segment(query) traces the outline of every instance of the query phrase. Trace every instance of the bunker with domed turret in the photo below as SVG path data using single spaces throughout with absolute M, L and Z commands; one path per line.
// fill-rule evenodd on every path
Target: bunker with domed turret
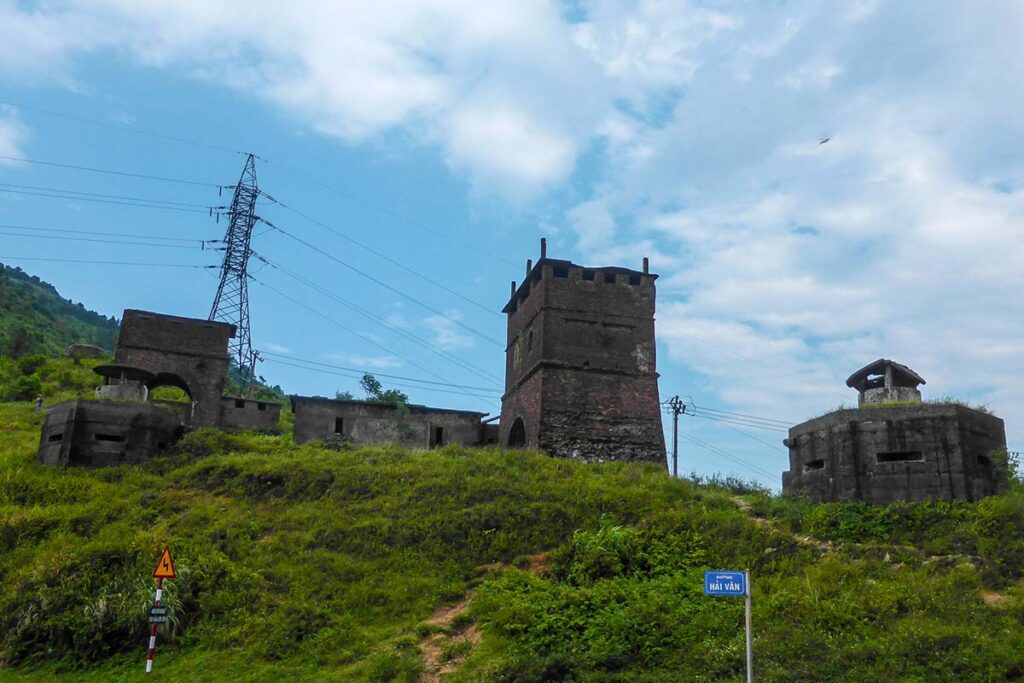
M 800 494 L 816 501 L 861 501 L 873 504 L 886 504 L 901 500 L 920 501 L 929 499 L 974 500 L 996 493 L 1006 478 L 1006 445 L 1004 421 L 988 412 L 953 402 L 923 402 L 918 387 L 926 381 L 907 366 L 882 358 L 853 373 L 846 384 L 859 391 L 858 409 L 839 409 L 792 427 L 785 442 L 789 450 L 790 470 L 783 473 L 783 491 Z

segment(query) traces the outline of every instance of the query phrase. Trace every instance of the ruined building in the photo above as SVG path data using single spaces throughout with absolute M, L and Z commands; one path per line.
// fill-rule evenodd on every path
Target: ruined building
M 486 413 L 438 408 L 411 404 L 400 408 L 395 403 L 373 401 L 341 400 L 316 397 L 291 396 L 291 406 L 295 416 L 294 433 L 295 442 L 300 444 L 315 440 L 327 440 L 333 437 L 356 443 L 395 443 L 414 448 L 434 448 L 450 444 L 469 445 L 482 445 L 496 442 L 493 426 L 481 422 Z
M 922 403 L 918 386 L 926 381 L 907 366 L 881 358 L 852 374 L 846 384 L 859 391 L 858 409 L 840 409 L 792 427 L 785 442 L 789 449 L 790 471 L 783 473 L 783 492 L 800 493 L 816 501 L 862 501 L 874 504 L 886 504 L 900 500 L 920 501 L 932 498 L 974 500 L 996 493 L 1005 476 L 1006 441 L 1003 420 L 990 414 L 953 403 Z
M 620 267 L 591 268 L 547 257 L 545 240 L 541 240 L 541 259 L 535 264 L 527 261 L 526 278 L 518 288 L 513 281 L 510 299 L 502 311 L 507 314 L 506 376 L 500 424 L 500 443 L 505 446 L 539 449 L 551 455 L 595 462 L 622 460 L 666 463 L 655 359 L 655 274 L 650 273 L 646 257 L 641 272 Z
M 47 410 L 40 441 L 39 460 L 45 464 L 64 466 L 101 466 L 142 462 L 175 441 L 186 428 L 213 426 L 273 429 L 278 423 L 281 406 L 274 403 L 224 395 L 230 361 L 227 354 L 228 341 L 235 333 L 234 325 L 134 310 L 125 310 L 113 364 L 97 366 L 94 370 L 104 378 L 104 385 L 98 389 L 96 399 L 80 399 L 55 405 Z M 188 398 L 187 402 L 151 401 L 151 391 L 162 386 L 179 387 Z

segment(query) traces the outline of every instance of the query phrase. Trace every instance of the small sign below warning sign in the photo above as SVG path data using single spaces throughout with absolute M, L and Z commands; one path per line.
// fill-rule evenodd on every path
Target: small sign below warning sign
M 164 579 L 173 579 L 176 575 L 172 558 L 170 553 L 169 548 L 165 547 L 162 552 L 153 574 L 153 578 Z
M 149 611 L 149 618 L 148 620 L 150 624 L 155 624 L 166 623 L 168 618 L 168 607 L 151 607 Z

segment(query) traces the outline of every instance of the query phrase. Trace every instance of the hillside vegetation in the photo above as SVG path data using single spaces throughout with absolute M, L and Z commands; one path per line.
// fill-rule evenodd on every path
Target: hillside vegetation
M 703 570 L 749 568 L 754 578 L 755 655 L 759 681 L 997 681 L 1024 678 L 1024 586 L 1021 581 L 1024 498 L 1018 489 L 978 503 L 938 503 L 872 508 L 854 505 L 817 506 L 758 493 L 738 499 L 728 490 L 671 480 L 660 467 L 621 464 L 587 465 L 525 452 L 450 447 L 430 452 L 381 447 L 347 451 L 293 445 L 290 437 L 199 431 L 149 465 L 93 470 L 56 470 L 34 463 L 41 416 L 26 402 L 0 404 L 0 680 L 138 680 L 143 666 L 152 568 L 164 543 L 174 551 L 179 577 L 167 583 L 172 622 L 160 632 L 153 680 L 435 681 L 445 671 L 445 681 L 740 681 L 743 674 L 743 600 L 703 596 Z
M 52 285 L 17 268 L 0 264 L 0 353 L 17 358 L 27 354 L 42 354 L 52 356 L 63 356 L 67 346 L 74 343 L 94 344 L 112 352 L 118 329 L 118 321 L 86 309 L 81 303 L 77 304 L 62 297 Z

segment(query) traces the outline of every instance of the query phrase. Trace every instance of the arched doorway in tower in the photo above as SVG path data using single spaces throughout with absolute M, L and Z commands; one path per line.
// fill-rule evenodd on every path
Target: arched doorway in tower
M 526 445 L 526 436 L 524 420 L 520 417 L 515 420 L 509 432 L 507 443 L 508 448 L 524 448 Z
M 192 419 L 194 408 L 194 401 L 191 388 L 183 378 L 173 373 L 165 372 L 157 374 L 155 378 L 147 384 L 149 391 L 149 397 L 152 402 L 175 412 L 184 423 Z

